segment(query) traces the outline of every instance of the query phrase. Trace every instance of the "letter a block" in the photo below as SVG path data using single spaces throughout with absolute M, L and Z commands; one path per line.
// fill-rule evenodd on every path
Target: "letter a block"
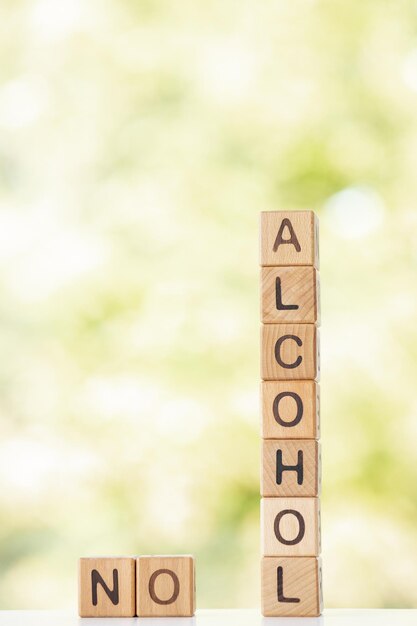
M 293 211 L 289 212 L 261 212 L 260 239 L 260 266 L 309 266 L 319 267 L 318 246 L 318 220 L 312 211 Z
M 195 609 L 195 566 L 193 557 L 187 556 L 140 556 L 137 560 L 137 616 L 142 617 L 185 617 L 194 615 Z
M 319 558 L 308 557 L 293 558 L 289 557 L 277 558 L 265 556 L 262 560 L 262 612 L 264 616 L 273 616 L 282 617 L 289 616 L 312 617 L 320 615 L 322 608 L 321 563 Z
M 313 556 L 318 556 L 321 550 L 320 535 L 320 504 L 318 498 L 262 498 L 261 507 L 262 552 L 264 556 L 290 556 L 294 557 Z
M 319 342 L 318 331 L 315 325 L 311 324 L 266 324 L 261 327 L 261 348 L 262 352 L 261 363 L 261 376 L 263 380 L 317 380 L 319 376 Z
M 79 616 L 84 617 L 131 617 L 135 615 L 135 559 L 127 557 L 103 557 L 101 558 L 81 558 L 79 562 Z

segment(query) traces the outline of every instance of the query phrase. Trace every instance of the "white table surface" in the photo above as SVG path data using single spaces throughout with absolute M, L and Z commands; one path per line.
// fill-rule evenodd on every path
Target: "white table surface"
M 254 609 L 248 610 L 224 609 L 222 610 L 198 610 L 194 618 L 79 618 L 75 612 L 61 611 L 0 611 L 0 626 L 172 626 L 302 626 L 417 626 L 417 610 L 399 609 L 327 609 L 320 618 L 263 618 L 258 610 Z

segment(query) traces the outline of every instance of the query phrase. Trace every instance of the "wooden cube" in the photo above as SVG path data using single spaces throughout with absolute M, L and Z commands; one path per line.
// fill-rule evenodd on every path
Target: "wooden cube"
M 305 267 L 261 267 L 261 319 L 263 323 L 320 323 L 319 286 L 319 273 L 311 266 Z
M 290 440 L 263 440 L 261 460 L 262 465 L 261 476 L 261 495 L 265 497 L 314 497 L 319 495 L 321 483 L 320 474 L 320 458 L 319 443 L 314 440 Z
M 292 556 L 296 557 L 307 556 L 319 556 L 321 549 L 320 514 L 320 502 L 318 498 L 300 498 L 261 498 L 261 543 L 263 556 Z
M 319 380 L 319 332 L 314 324 L 267 324 L 261 326 L 261 376 L 263 380 Z
M 192 616 L 195 612 L 195 566 L 194 557 L 187 555 L 178 556 L 140 556 L 137 560 L 137 616 L 142 617 L 169 617 Z
M 98 557 L 96 558 L 81 558 L 79 562 L 79 616 L 84 617 L 130 617 L 135 616 L 135 559 L 127 557 Z
M 318 219 L 312 211 L 272 211 L 261 213 L 260 236 L 260 266 L 315 266 L 318 270 L 319 264 L 318 235 Z
M 262 438 L 267 439 L 318 439 L 320 435 L 320 386 L 313 381 L 262 381 L 261 389 Z
M 264 557 L 261 564 L 262 612 L 264 616 L 275 616 L 279 617 L 292 616 L 309 617 L 320 616 L 322 609 L 321 559 L 313 557 Z

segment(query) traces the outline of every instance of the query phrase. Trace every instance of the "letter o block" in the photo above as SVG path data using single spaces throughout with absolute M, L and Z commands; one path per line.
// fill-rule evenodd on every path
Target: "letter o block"
M 305 380 L 301 381 L 265 381 L 261 383 L 262 436 L 265 439 L 318 439 L 320 435 L 320 398 L 319 385 L 312 381 Z
M 286 556 L 291 557 L 318 556 L 321 550 L 320 513 L 320 500 L 316 497 L 296 497 L 292 498 L 261 498 L 261 543 L 263 556 Z
M 182 556 L 141 556 L 137 558 L 137 603 L 136 612 L 139 617 L 188 617 L 194 615 L 195 609 L 195 565 L 193 557 L 186 555 Z

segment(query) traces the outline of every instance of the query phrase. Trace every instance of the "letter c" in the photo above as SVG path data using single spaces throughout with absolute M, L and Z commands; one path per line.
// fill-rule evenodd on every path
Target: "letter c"
M 286 363 L 282 360 L 281 355 L 281 347 L 285 340 L 293 340 L 300 348 L 303 344 L 302 340 L 297 336 L 288 334 L 282 336 L 276 341 L 275 348 L 275 357 L 278 364 L 282 367 L 286 369 L 294 369 L 298 367 L 301 363 L 303 359 L 300 354 L 293 363 Z
M 274 523 L 274 532 L 276 537 L 282 544 L 287 545 L 295 545 L 299 543 L 303 539 L 305 532 L 305 522 L 303 517 L 300 512 L 292 509 L 283 509 L 276 517 Z M 298 521 L 299 529 L 297 535 L 292 539 L 285 539 L 282 535 L 280 529 L 280 524 L 281 520 L 284 516 L 289 514 L 293 515 Z

